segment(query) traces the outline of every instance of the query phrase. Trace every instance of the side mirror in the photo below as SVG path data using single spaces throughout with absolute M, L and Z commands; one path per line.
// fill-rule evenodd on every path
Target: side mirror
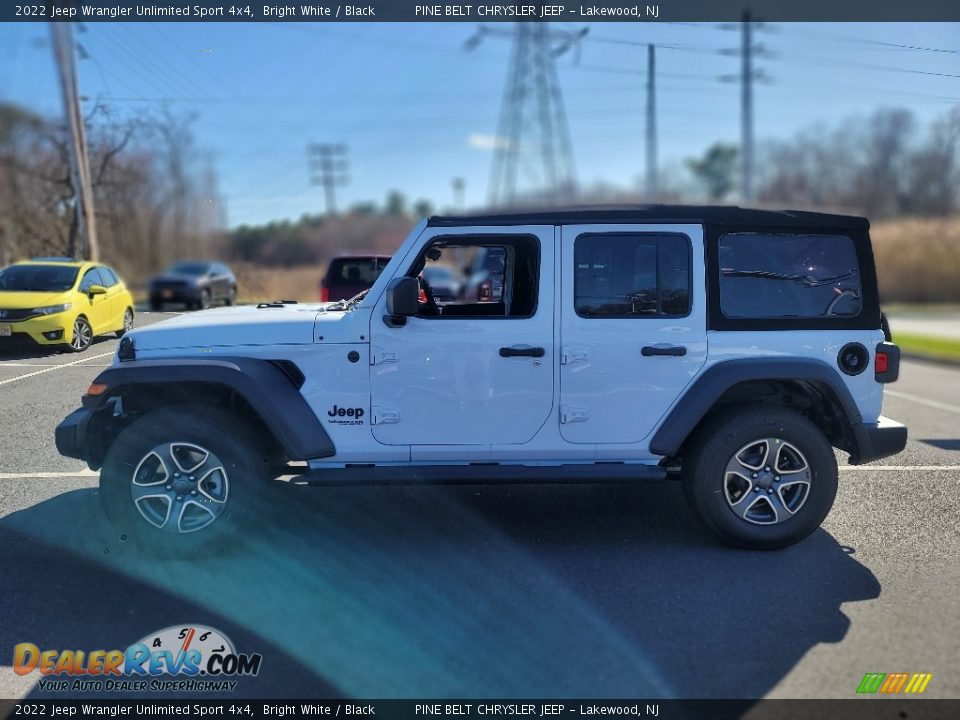
M 107 293 L 106 288 L 101 285 L 95 285 L 97 284 L 89 286 L 88 293 L 90 296 L 99 295 L 103 295 Z
M 414 277 L 401 277 L 391 281 L 386 290 L 386 304 L 388 315 L 395 317 L 402 317 L 415 316 L 419 311 L 419 303 L 420 291 L 418 279 Z

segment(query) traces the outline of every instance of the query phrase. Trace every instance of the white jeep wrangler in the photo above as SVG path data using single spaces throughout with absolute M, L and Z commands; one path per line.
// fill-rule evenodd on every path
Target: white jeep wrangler
M 818 528 L 833 504 L 839 478 L 833 447 L 846 452 L 854 465 L 894 454 L 906 447 L 906 427 L 881 416 L 884 383 L 897 379 L 900 353 L 883 328 L 867 220 L 847 216 L 725 208 L 652 206 L 561 210 L 466 217 L 433 217 L 417 225 L 369 291 L 334 304 L 273 303 L 189 314 L 133 331 L 121 340 L 115 362 L 95 380 L 79 408 L 55 431 L 58 450 L 101 470 L 101 495 L 116 530 L 150 546 L 187 548 L 210 541 L 244 520 L 271 479 L 291 472 L 288 461 L 306 461 L 297 471 L 308 484 L 628 481 L 680 476 L 690 507 L 721 540 L 746 548 L 780 548 L 796 542 Z M 420 275 L 429 264 L 445 265 L 444 274 L 469 257 L 485 257 L 484 287 L 437 301 Z

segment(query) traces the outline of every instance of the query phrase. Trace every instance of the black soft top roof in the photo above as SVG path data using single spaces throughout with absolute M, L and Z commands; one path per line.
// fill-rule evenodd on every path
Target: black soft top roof
M 862 217 L 802 211 L 750 209 L 732 206 L 656 205 L 595 205 L 548 209 L 522 210 L 454 216 L 433 216 L 428 219 L 428 226 L 462 226 L 547 225 L 609 223 L 699 223 L 712 225 L 769 227 L 853 229 L 864 230 L 869 227 L 868 221 Z

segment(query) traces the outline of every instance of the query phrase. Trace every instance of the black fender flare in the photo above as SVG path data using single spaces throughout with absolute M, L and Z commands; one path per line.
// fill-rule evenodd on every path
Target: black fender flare
M 99 395 L 85 395 L 83 403 L 85 408 L 95 412 L 107 404 L 111 398 L 123 395 L 124 390 L 139 385 L 157 386 L 187 383 L 202 383 L 227 387 L 245 399 L 270 430 L 288 457 L 294 461 L 334 456 L 336 449 L 327 432 L 299 390 L 304 376 L 292 362 L 284 360 L 266 360 L 255 358 L 222 358 L 214 359 L 168 358 L 154 360 L 122 362 L 100 373 L 93 383 L 106 385 L 107 389 Z
M 798 358 L 763 357 L 759 358 L 744 358 L 722 361 L 706 369 L 693 383 L 661 422 L 650 443 L 650 451 L 658 455 L 669 456 L 678 452 L 688 437 L 725 392 L 739 383 L 755 380 L 770 380 L 803 381 L 820 383 L 828 387 L 845 416 L 844 424 L 848 426 L 855 447 L 851 449 L 854 456 L 859 454 L 860 432 L 862 417 L 856 402 L 836 370 L 821 360 Z

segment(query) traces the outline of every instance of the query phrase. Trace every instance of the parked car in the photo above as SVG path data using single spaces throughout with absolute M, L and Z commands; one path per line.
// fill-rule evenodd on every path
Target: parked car
M 500 247 L 479 247 L 475 264 L 466 268 L 468 277 L 461 290 L 461 297 L 465 300 L 469 300 L 477 302 L 499 302 L 503 292 L 505 263 L 505 251 Z
M 460 284 L 453 270 L 445 265 L 435 265 L 423 268 L 422 276 L 426 281 L 436 301 L 440 303 L 454 302 L 460 295 Z
M 206 553 L 213 543 L 228 542 L 247 521 L 263 522 L 262 497 L 270 480 L 291 473 L 301 477 L 286 487 L 403 482 L 511 482 L 680 480 L 687 503 L 710 531 L 726 543 L 753 549 L 781 548 L 800 541 L 819 527 L 833 504 L 839 481 L 835 447 L 857 465 L 899 453 L 906 445 L 907 427 L 881 415 L 884 385 L 898 379 L 899 349 L 884 335 L 868 223 L 859 217 L 732 208 L 651 206 L 432 218 L 417 225 L 365 296 L 334 305 L 265 304 L 205 318 L 186 316 L 135 330 L 120 342 L 116 359 L 56 431 L 58 451 L 100 470 L 100 496 L 116 532 L 148 549 Z M 486 301 L 474 297 L 442 305 L 422 300 L 419 276 L 430 259 L 497 247 L 504 267 L 502 292 Z
M 91 345 L 95 336 L 111 333 L 121 337 L 132 328 L 134 320 L 134 303 L 130 292 L 112 269 L 104 265 L 65 258 L 51 258 L 15 263 L 0 271 L 0 346 L 16 343 L 55 347 L 73 352 L 82 352 Z
M 372 286 L 390 260 L 390 255 L 371 253 L 347 253 L 338 255 L 331 260 L 320 284 L 320 301 L 325 302 L 349 299 Z
M 182 261 L 174 264 L 164 272 L 153 277 L 149 283 L 149 302 L 151 310 L 160 311 L 169 303 L 183 303 L 190 309 L 206 309 L 216 302 L 229 306 L 236 304 L 237 290 L 237 280 L 231 270 L 223 263 L 214 261 Z

